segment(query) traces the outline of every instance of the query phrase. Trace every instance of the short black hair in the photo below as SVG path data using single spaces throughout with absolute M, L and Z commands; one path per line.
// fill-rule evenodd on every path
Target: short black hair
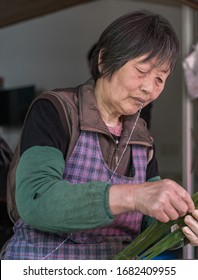
M 97 43 L 94 43 L 88 51 L 87 56 L 87 60 L 90 71 L 93 77 L 94 73 L 92 71 L 93 59 L 95 50 L 96 50 Z
M 170 62 L 170 72 L 174 70 L 177 60 L 179 52 L 179 42 L 176 34 L 173 28 L 166 18 L 148 11 L 135 11 L 122 16 L 114 21 L 104 30 L 99 39 L 92 55 L 92 67 L 91 71 L 93 74 L 93 78 L 96 80 L 102 76 L 111 77 L 115 71 L 116 71 L 130 60 L 138 57 L 147 54 L 145 61 L 147 61 L 155 57 L 158 57 L 158 65 L 161 65 L 165 62 Z M 98 64 L 99 54 L 100 52 L 100 62 L 102 71 L 99 71 Z
M 97 43 L 94 43 L 88 51 L 87 56 L 87 60 L 89 64 L 90 62 L 90 66 L 92 64 L 92 60 L 95 49 L 96 49 Z

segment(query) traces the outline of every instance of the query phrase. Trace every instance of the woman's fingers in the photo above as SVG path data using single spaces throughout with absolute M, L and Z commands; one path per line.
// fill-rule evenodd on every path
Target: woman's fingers
M 194 246 L 198 246 L 198 236 L 187 226 L 186 226 L 182 228 L 182 230 L 185 235 L 190 242 L 190 244 Z
M 137 207 L 136 209 L 144 213 L 153 217 L 162 222 L 167 222 L 170 220 L 175 220 L 179 217 L 183 216 L 194 211 L 195 207 L 191 197 L 187 191 L 182 187 L 173 181 L 168 179 L 165 179 L 157 182 L 153 182 L 149 184 L 146 184 L 143 190 L 141 189 L 138 193 L 136 201 L 137 201 L 136 205 Z
M 187 226 L 183 227 L 182 230 L 185 235 L 188 239 L 190 241 L 191 245 L 198 246 L 198 210 L 194 210 L 192 213 L 192 217 L 191 215 L 187 215 L 184 219 L 184 221 Z
M 198 236 L 198 211 L 197 209 L 193 211 L 191 215 L 187 215 L 184 219 L 185 224 L 190 227 L 193 232 Z
M 188 212 L 190 213 L 194 211 L 195 209 L 195 207 L 191 197 L 189 193 L 183 188 L 179 188 L 176 192 L 179 198 L 181 198 L 181 201 L 185 203 L 187 207 L 187 209 L 186 213 Z M 180 187 L 179 184 L 178 186 Z M 177 206 L 179 206 L 178 204 Z

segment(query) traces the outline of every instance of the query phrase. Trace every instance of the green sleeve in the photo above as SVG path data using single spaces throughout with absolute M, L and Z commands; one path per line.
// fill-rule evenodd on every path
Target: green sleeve
M 39 230 L 54 232 L 69 232 L 99 227 L 107 225 L 114 221 L 114 217 L 110 212 L 108 204 L 109 197 L 109 191 L 110 185 L 106 182 L 91 182 L 80 184 L 73 184 L 63 179 L 63 174 L 65 166 L 65 162 L 62 154 L 58 149 L 46 146 L 34 146 L 23 153 L 18 164 L 16 176 L 16 202 L 19 213 L 22 219 L 28 224 Z
M 160 176 L 157 176 L 153 177 L 147 180 L 147 182 L 153 182 L 161 180 L 161 177 Z

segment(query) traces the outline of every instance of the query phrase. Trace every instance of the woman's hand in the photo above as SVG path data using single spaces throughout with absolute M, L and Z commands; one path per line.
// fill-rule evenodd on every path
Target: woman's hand
M 185 216 L 188 213 L 194 213 L 195 207 L 191 197 L 187 191 L 181 186 L 174 181 L 167 179 L 151 182 L 147 182 L 140 184 L 126 185 L 115 185 L 111 186 L 109 194 L 109 206 L 112 213 L 114 215 L 129 211 L 137 211 L 141 212 L 146 215 L 150 216 L 160 221 L 165 223 L 171 220 L 175 220 L 179 217 Z
M 187 238 L 190 242 L 190 244 L 194 246 L 198 246 L 198 208 L 191 213 L 191 215 L 187 215 L 184 220 L 184 221 L 187 226 L 184 226 L 182 229 L 183 232 Z
M 192 213 L 195 209 L 195 207 L 191 197 L 187 191 L 182 187 L 174 181 L 168 179 L 164 179 L 159 181 L 147 183 L 145 185 L 142 189 L 140 188 L 135 194 L 135 209 L 158 220 L 165 223 L 171 220 L 175 220 L 180 217 L 184 216 L 188 213 Z

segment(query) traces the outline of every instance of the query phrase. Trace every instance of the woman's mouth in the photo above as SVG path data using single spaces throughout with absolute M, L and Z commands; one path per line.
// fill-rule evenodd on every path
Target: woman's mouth
M 141 104 L 143 106 L 146 101 L 147 100 L 141 99 L 143 98 L 138 98 L 134 97 L 134 100 Z

